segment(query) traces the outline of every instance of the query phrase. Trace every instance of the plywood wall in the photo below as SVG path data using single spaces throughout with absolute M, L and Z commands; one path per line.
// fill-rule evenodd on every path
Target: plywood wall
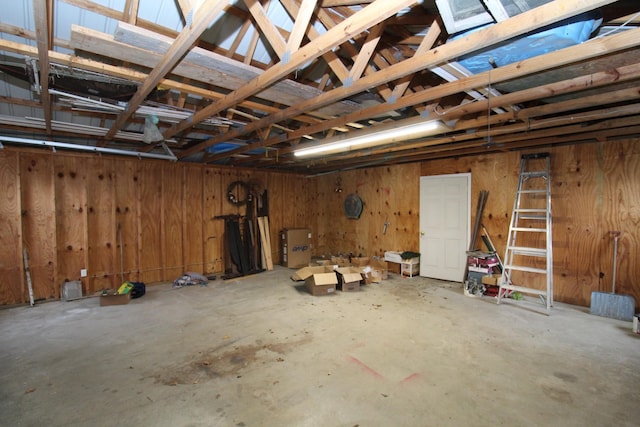
M 617 292 L 632 295 L 640 303 L 640 269 L 636 266 L 640 255 L 640 146 L 636 140 L 560 147 L 548 150 L 551 154 L 554 279 L 554 296 L 557 301 L 589 306 L 592 291 L 611 291 L 613 240 L 609 234 L 610 229 L 622 231 L 618 249 Z M 374 168 L 318 177 L 318 203 L 324 207 L 318 214 L 318 254 L 355 253 L 380 256 L 386 250 L 419 250 L 419 177 L 445 174 L 472 173 L 472 225 L 480 190 L 488 190 L 489 194 L 482 219 L 500 255 L 504 254 L 509 224 L 518 178 L 521 152 L 508 152 L 499 154 L 424 162 L 419 164 Z M 347 220 L 342 209 L 343 198 L 350 193 L 358 193 L 366 204 L 360 220 Z M 541 278 L 529 276 L 527 286 L 536 287 Z M 338 180 L 342 181 L 343 193 L 334 192 Z M 381 232 L 388 216 L 390 224 L 385 235 Z M 475 246 L 483 248 L 482 242 L 478 241 Z
M 318 240 L 317 255 L 326 255 L 349 254 L 367 256 L 383 256 L 386 250 L 407 250 L 418 251 L 419 237 L 419 189 L 420 163 L 407 165 L 366 169 L 323 176 L 318 178 L 317 204 L 320 208 L 317 215 L 318 221 Z M 357 194 L 363 202 L 363 211 L 360 219 L 348 219 L 344 212 L 344 199 L 351 194 Z M 384 223 L 389 223 L 385 231 Z
M 87 269 L 88 276 L 82 279 L 86 294 L 120 284 L 121 278 L 149 283 L 173 280 L 184 271 L 219 273 L 225 270 L 224 225 L 219 215 L 244 214 L 244 209 L 227 202 L 228 186 L 235 181 L 250 182 L 261 190 L 268 190 L 273 260 L 279 260 L 278 234 L 282 228 L 312 228 L 313 255 L 351 254 L 381 257 L 386 250 L 419 250 L 419 176 L 459 173 L 472 173 L 471 211 L 474 215 L 479 191 L 490 191 L 482 219 L 500 254 L 504 252 L 517 181 L 521 153 L 513 152 L 350 171 L 312 178 L 289 174 L 115 157 L 7 148 L 0 152 L 0 222 L 0 304 L 25 303 L 28 299 L 21 249 L 26 248 L 30 259 L 36 299 L 58 299 L 62 282 L 80 279 L 80 269 Z M 640 299 L 640 271 L 637 267 L 640 239 L 640 149 L 636 140 L 560 147 L 551 150 L 555 300 L 589 306 L 591 292 L 611 290 L 613 241 L 608 231 L 620 229 L 617 275 L 617 291 Z M 342 208 L 346 195 L 358 194 L 365 204 L 359 220 L 347 219 Z
M 187 271 L 209 274 L 223 273 L 225 266 L 224 221 L 218 216 L 231 214 L 246 215 L 245 207 L 229 204 L 226 193 L 230 184 L 236 181 L 250 182 L 269 193 L 272 248 L 272 259 L 278 260 L 278 230 L 287 227 L 315 227 L 314 208 L 308 204 L 315 192 L 315 182 L 296 175 L 207 166 L 196 164 L 180 163 L 6 147 L 0 151 L 0 184 L 3 188 L 0 203 L 0 305 L 21 304 L 29 301 L 22 252 L 25 248 L 28 254 L 35 300 L 59 299 L 64 281 L 81 280 L 85 294 L 92 294 L 106 288 L 117 287 L 125 280 L 149 283 L 174 280 Z M 87 276 L 81 278 L 81 270 L 86 270 Z

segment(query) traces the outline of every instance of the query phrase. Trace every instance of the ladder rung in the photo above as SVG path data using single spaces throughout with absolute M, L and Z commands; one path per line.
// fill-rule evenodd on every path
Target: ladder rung
M 541 152 L 539 153 L 535 153 L 523 154 L 521 157 L 521 159 L 540 159 L 549 157 L 551 155 L 547 152 Z
M 518 218 L 528 220 L 546 220 L 548 214 L 547 209 L 537 208 L 516 208 L 513 213 L 518 213 Z M 523 215 L 527 213 L 529 215 Z M 540 215 L 535 215 L 539 213 Z
M 504 265 L 504 269 L 506 270 L 525 271 L 523 272 L 539 273 L 544 274 L 548 273 L 546 269 L 523 266 L 520 266 L 508 264 L 509 265 Z
M 518 215 L 519 220 L 520 219 L 527 220 L 546 220 L 546 215 Z
M 516 193 L 521 194 L 546 194 L 548 190 L 544 189 L 531 189 L 529 190 L 520 190 Z
M 547 294 L 546 290 L 542 290 L 524 287 L 510 284 L 504 284 L 499 287 L 502 289 L 517 291 L 524 293 L 533 294 L 544 296 L 548 295 Z
M 519 175 L 526 177 L 541 177 L 548 178 L 549 174 L 547 171 L 531 171 L 527 172 L 523 172 Z
M 519 227 L 515 227 L 511 229 L 515 231 L 528 232 L 545 232 L 548 230 L 545 228 L 537 228 Z
M 517 246 L 510 246 L 506 249 L 516 255 L 534 256 L 541 257 L 545 257 L 548 251 L 544 248 L 519 247 Z

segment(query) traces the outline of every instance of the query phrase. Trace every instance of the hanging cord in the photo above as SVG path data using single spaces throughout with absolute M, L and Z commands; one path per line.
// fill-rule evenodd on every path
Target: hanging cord
M 489 70 L 488 73 L 488 81 L 487 102 L 488 100 L 487 107 L 487 147 L 488 147 L 492 144 L 491 137 L 491 123 L 490 119 L 491 111 L 491 70 Z

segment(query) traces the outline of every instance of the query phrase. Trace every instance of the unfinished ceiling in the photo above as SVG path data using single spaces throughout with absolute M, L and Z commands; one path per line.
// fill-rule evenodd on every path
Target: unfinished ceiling
M 172 0 L 18 0 L 19 5 L 3 11 L 0 21 L 0 140 L 4 145 L 41 144 L 44 149 L 82 149 L 208 163 L 319 174 L 340 170 L 517 149 L 637 137 L 640 132 L 640 49 L 640 2 L 593 0 L 394 0 L 247 0 L 225 1 Z M 293 156 L 296 150 L 359 134 L 404 126 L 419 121 L 441 123 L 437 135 L 387 140 L 378 145 L 346 149 L 310 158 Z

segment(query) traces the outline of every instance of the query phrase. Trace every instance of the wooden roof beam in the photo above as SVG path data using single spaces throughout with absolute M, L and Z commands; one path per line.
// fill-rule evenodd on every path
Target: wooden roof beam
M 151 72 L 147 78 L 128 102 L 126 110 L 120 114 L 111 128 L 105 137 L 107 139 L 112 138 L 121 128 L 142 103 L 146 97 L 171 70 L 181 59 L 186 52 L 208 27 L 213 19 L 223 10 L 227 3 L 224 1 L 217 1 L 215 2 L 206 2 L 199 8 L 193 22 L 189 26 L 185 27 L 178 37 L 166 53 L 161 61 Z
M 334 51 L 330 50 L 322 55 L 323 58 L 336 76 L 342 83 L 347 79 L 349 71 Z M 300 9 L 295 1 L 291 0 L 281 0 L 281 3 L 292 17 L 296 16 L 300 13 Z M 311 25 L 308 25 L 306 34 L 309 40 L 314 40 L 321 36 L 316 29 Z M 322 83 L 318 86 L 322 89 L 324 86 Z
M 51 96 L 49 93 L 49 50 L 51 50 L 52 39 L 50 36 L 52 29 L 51 23 L 53 11 L 52 6 L 52 0 L 45 1 L 34 1 L 33 3 L 38 53 L 38 57 L 40 72 L 40 93 L 43 109 L 47 134 L 51 135 L 52 130 L 51 126 L 52 114 Z
M 485 47 L 522 34 L 585 11 L 613 2 L 613 0 L 591 0 L 587 6 L 581 0 L 567 0 L 561 6 L 553 2 L 514 17 L 509 20 L 471 34 L 468 37 L 451 42 L 444 46 L 432 49 L 423 55 L 411 58 L 382 70 L 374 75 L 363 77 L 348 88 L 343 86 L 324 93 L 309 102 L 304 102 L 245 126 L 244 130 L 233 130 L 226 136 L 234 137 L 253 130 L 253 126 L 264 126 L 269 123 L 274 123 L 313 108 L 339 100 L 384 83 L 433 66 L 477 50 L 477 46 Z M 497 82 L 496 75 L 505 80 L 522 74 L 523 63 L 527 63 L 532 69 L 543 70 L 556 65 L 566 64 L 569 56 L 558 56 L 553 53 L 547 55 L 557 61 L 552 64 L 541 62 L 539 57 L 506 66 L 455 82 L 455 86 L 441 85 L 429 90 L 429 97 L 422 94 L 411 94 L 411 102 L 405 105 L 414 105 L 418 99 L 422 102 L 442 96 L 442 87 L 455 88 L 453 93 L 457 93 L 468 83 L 471 87 L 486 86 L 489 81 Z M 638 42 L 631 37 L 638 37 L 635 29 L 606 37 L 607 42 L 611 40 L 623 40 L 622 44 L 633 45 Z M 219 155 L 221 158 L 228 155 L 249 151 L 263 146 L 262 143 L 255 143 Z M 580 50 L 583 57 L 596 56 L 597 40 L 593 44 L 585 43 L 577 46 L 587 46 L 588 51 Z M 381 104 L 378 111 L 383 111 L 387 107 L 399 108 L 400 101 L 393 105 Z M 350 123 L 359 112 L 347 114 Z M 603 43 L 599 49 L 610 49 L 609 43 Z M 218 143 L 217 138 L 213 138 L 209 144 Z M 345 118 L 339 118 L 331 124 L 339 122 Z M 196 151 L 195 146 L 190 152 Z M 362 117 L 373 117 L 369 115 Z
M 280 33 L 280 32 L 268 17 L 266 11 L 262 6 L 258 0 L 243 0 L 248 9 L 254 21 L 260 29 L 268 42 L 280 59 L 283 57 L 286 50 L 286 42 Z
M 307 62 L 316 58 L 331 49 L 403 9 L 414 3 L 414 0 L 398 0 L 391 2 L 384 0 L 376 0 L 375 2 L 361 10 L 355 15 L 345 20 L 317 39 L 310 42 L 293 54 L 290 61 L 285 64 L 281 62 L 268 69 L 241 88 L 232 92 L 225 98 L 194 114 L 191 118 L 180 123 L 163 136 L 168 138 L 227 108 L 234 106 L 243 100 L 260 92 L 269 86 L 278 81 L 297 68 Z M 210 144 L 197 144 L 182 154 L 184 156 L 200 151 Z
M 287 41 L 285 52 L 285 56 L 290 55 L 295 51 L 297 51 L 301 45 L 303 38 L 306 33 L 311 21 L 317 0 L 303 0 L 297 14 L 294 18 L 294 26 Z

